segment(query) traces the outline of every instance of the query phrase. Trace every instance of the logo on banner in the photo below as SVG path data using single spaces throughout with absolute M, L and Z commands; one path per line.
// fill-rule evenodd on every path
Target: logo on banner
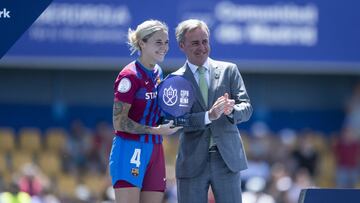
M 8 11 L 7 8 L 3 8 L 2 12 L 1 10 L 0 13 L 0 18 L 11 18 L 10 13 L 9 9 Z
M 27 35 L 23 33 L 34 23 L 34 22 L 53 0 L 28 0 L 19 2 L 15 0 L 11 1 L 12 0 L 1 0 L 0 7 L 0 27 L 2 33 L 6 32 L 0 36 L 0 60 L 15 43 L 22 34 Z M 19 49 L 22 50 L 29 48 L 24 43 Z M 34 50 L 30 46 L 29 49 Z M 38 50 L 42 48 L 37 47 Z M 23 9 L 27 7 L 29 9 Z

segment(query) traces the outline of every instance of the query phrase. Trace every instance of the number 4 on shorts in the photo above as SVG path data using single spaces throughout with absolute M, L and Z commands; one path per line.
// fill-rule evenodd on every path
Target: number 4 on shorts
M 131 160 L 130 161 L 131 164 L 136 164 L 136 166 L 138 169 L 140 165 L 140 161 L 141 149 L 136 148 L 134 151 L 134 155 L 133 153 Z

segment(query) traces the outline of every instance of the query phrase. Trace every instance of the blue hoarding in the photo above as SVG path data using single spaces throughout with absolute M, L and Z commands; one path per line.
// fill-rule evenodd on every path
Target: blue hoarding
M 100 63 L 115 66 L 121 62 L 130 60 L 131 56 L 126 43 L 128 27 L 135 28 L 137 24 L 147 19 L 158 19 L 167 23 L 170 30 L 170 49 L 165 62 L 176 67 L 184 62 L 183 54 L 179 50 L 175 39 L 174 30 L 177 24 L 184 19 L 193 18 L 198 18 L 207 22 L 211 31 L 211 56 L 247 65 L 260 70 L 275 70 L 281 68 L 285 70 L 313 70 L 328 71 L 332 69 L 339 71 L 348 69 L 353 72 L 360 73 L 360 13 L 356 10 L 360 5 L 360 1 L 350 0 L 345 2 L 321 0 L 260 0 L 223 0 L 174 0 L 170 1 L 162 0 L 155 1 L 121 0 L 55 0 L 32 26 L 23 35 L 7 54 L 3 62 L 11 64 L 33 62 L 49 64 L 69 64 L 80 63 L 84 65 L 88 65 Z

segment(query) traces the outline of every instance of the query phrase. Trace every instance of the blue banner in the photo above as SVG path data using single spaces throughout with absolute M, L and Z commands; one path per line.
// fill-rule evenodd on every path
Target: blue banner
M 360 14 L 357 10 L 360 6 L 360 1 L 352 0 L 340 3 L 336 1 L 318 0 L 305 0 L 301 1 L 291 0 L 226 0 L 222 1 L 214 0 L 174 0 L 170 1 L 162 0 L 155 1 L 121 0 L 55 0 L 8 53 L 7 62 L 12 63 L 17 63 L 35 60 L 47 63 L 66 63 L 73 64 L 77 62 L 91 65 L 94 61 L 103 64 L 118 65 L 121 61 L 127 62 L 131 60 L 130 53 L 126 44 L 128 27 L 135 29 L 136 25 L 147 19 L 158 19 L 167 23 L 169 27 L 170 41 L 170 48 L 165 63 L 178 66 L 184 62 L 184 57 L 177 45 L 175 38 L 174 29 L 180 21 L 191 18 L 198 18 L 204 20 L 209 25 L 211 32 L 211 57 L 251 65 L 255 65 L 257 69 L 270 69 L 279 68 L 282 63 L 282 69 L 290 69 L 300 67 L 297 69 L 328 68 L 333 68 L 340 71 L 349 66 L 353 71 L 360 72 L 360 20 Z
M 0 41 L 0 59 L 16 41 L 30 26 L 38 17 L 45 9 L 51 2 L 53 0 L 44 0 L 40 1 L 36 0 L 2 0 L 0 4 L 0 30 L 1 34 Z

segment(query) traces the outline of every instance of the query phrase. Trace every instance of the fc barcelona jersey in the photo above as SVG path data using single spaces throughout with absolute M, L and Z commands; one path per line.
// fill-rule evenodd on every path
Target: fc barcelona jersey
M 163 75 L 161 67 L 156 64 L 153 70 L 146 69 L 139 61 L 134 61 L 126 66 L 119 74 L 114 85 L 114 102 L 120 101 L 131 104 L 128 116 L 130 118 L 137 123 L 148 126 L 156 126 L 161 114 L 161 112 L 157 100 L 157 87 L 162 79 Z M 120 131 L 115 131 L 115 134 L 124 138 L 136 140 L 143 142 L 161 143 L 162 139 L 161 135 L 143 134 L 139 135 Z

